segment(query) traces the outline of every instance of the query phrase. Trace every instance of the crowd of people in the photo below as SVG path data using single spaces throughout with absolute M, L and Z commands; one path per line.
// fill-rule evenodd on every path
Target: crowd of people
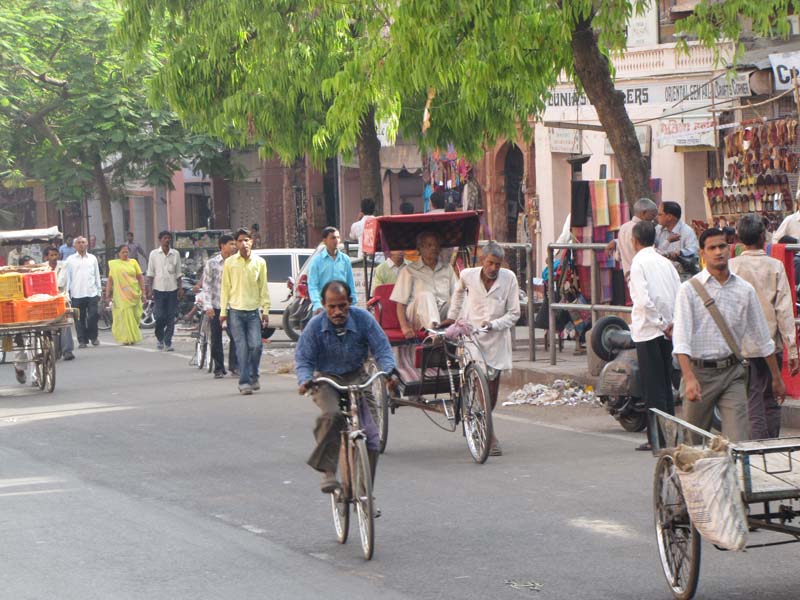
M 614 248 L 621 259 L 633 303 L 631 335 L 635 343 L 644 398 L 648 406 L 673 414 L 672 375 L 674 355 L 681 371 L 680 393 L 686 421 L 709 431 L 715 407 L 721 415 L 723 435 L 733 441 L 778 437 L 780 433 L 780 408 L 786 391 L 781 374 L 784 347 L 788 355 L 788 369 L 791 376 L 800 372 L 792 292 L 783 262 L 767 255 L 765 248 L 768 239 L 765 222 L 755 213 L 740 218 L 733 233 L 716 228 L 705 229 L 697 240 L 693 231 L 680 220 L 680 206 L 665 201 L 660 207 L 645 197 L 634 205 L 635 218 L 621 228 Z M 656 442 L 652 419 L 648 424 L 648 442 L 636 449 L 651 450 Z M 693 264 L 696 258 L 703 262 L 703 271 Z M 733 259 L 731 243 L 738 244 Z M 790 244 L 792 239 L 775 238 Z

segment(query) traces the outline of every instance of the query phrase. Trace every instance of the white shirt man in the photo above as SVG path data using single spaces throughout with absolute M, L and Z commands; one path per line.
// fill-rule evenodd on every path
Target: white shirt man
M 674 415 L 671 378 L 672 372 L 672 344 L 669 338 L 672 327 L 674 302 L 680 286 L 678 274 L 669 260 L 658 254 L 653 246 L 657 228 L 649 221 L 640 221 L 632 229 L 633 243 L 636 253 L 632 259 L 629 283 L 630 294 L 633 301 L 631 335 L 636 347 L 643 397 L 648 408 L 655 408 Z M 656 431 L 648 418 L 648 443 L 638 446 L 638 450 L 652 450 L 653 435 Z
M 491 241 L 485 248 L 481 267 L 464 269 L 461 273 L 449 307 L 448 318 L 443 324 L 448 324 L 460 316 L 476 328 L 486 328 L 490 331 L 475 334 L 475 341 L 478 347 L 475 357 L 486 364 L 492 411 L 497 403 L 501 371 L 512 369 L 512 350 L 511 329 L 520 318 L 519 290 L 516 277 L 512 271 L 500 267 L 505 256 L 502 247 Z M 502 455 L 502 449 L 494 436 L 490 453 L 494 456 Z
M 363 198 L 361 204 L 361 213 L 359 219 L 350 226 L 349 239 L 356 239 L 358 242 L 358 248 L 357 257 L 361 258 L 363 254 L 362 245 L 362 241 L 365 225 L 368 220 L 374 218 L 375 206 L 374 200 L 370 198 Z
M 777 230 L 772 234 L 772 242 L 777 244 L 779 239 L 784 236 L 790 236 L 800 240 L 800 211 L 791 214 L 784 218 Z
M 98 303 L 101 292 L 101 284 L 98 261 L 94 255 L 87 252 L 87 239 L 81 236 L 74 240 L 75 254 L 70 255 L 64 263 L 65 290 L 71 299 L 72 307 L 79 309 L 79 317 L 75 322 L 79 348 L 86 348 L 90 341 L 94 347 L 99 345 L 97 324 L 98 320 Z

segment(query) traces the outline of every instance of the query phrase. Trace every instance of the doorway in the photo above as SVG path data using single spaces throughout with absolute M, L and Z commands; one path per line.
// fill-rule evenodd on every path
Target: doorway
M 518 145 L 512 145 L 506 156 L 504 164 L 504 172 L 507 222 L 506 224 L 507 240 L 512 241 L 517 241 L 517 228 L 519 213 L 524 210 L 524 194 L 522 188 L 524 176 L 524 156 Z

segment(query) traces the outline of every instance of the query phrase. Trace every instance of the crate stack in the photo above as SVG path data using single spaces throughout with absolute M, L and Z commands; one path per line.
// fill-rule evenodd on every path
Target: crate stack
M 58 293 L 55 272 L 50 270 L 24 272 L 5 272 L 0 275 L 0 324 L 11 324 L 48 321 L 58 318 L 66 313 L 66 298 Z

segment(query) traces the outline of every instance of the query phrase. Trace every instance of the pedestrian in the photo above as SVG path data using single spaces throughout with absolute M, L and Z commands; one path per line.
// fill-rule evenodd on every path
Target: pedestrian
M 431 201 L 432 208 L 429 212 L 430 214 L 441 213 L 446 212 L 446 196 L 444 192 L 438 191 L 432 194 L 430 199 Z
M 800 372 L 791 288 L 782 262 L 767 255 L 764 249 L 767 232 L 760 218 L 752 213 L 741 217 L 737 223 L 737 236 L 746 248 L 739 256 L 730 260 L 730 270 L 753 286 L 759 301 L 776 349 L 775 357 L 779 370 L 782 363 L 783 347 L 788 351 L 789 369 L 792 376 Z M 745 343 L 744 355 L 749 358 L 748 409 L 752 439 L 779 438 L 781 420 L 781 405 L 772 392 L 772 376 L 766 361 L 762 356 L 750 354 Z
M 301 396 L 311 389 L 314 401 L 320 410 L 314 430 L 316 446 L 307 463 L 322 474 L 321 492 L 332 493 L 341 486 L 336 479 L 341 433 L 346 423 L 339 406 L 340 393 L 326 383 L 311 387 L 312 378 L 317 374 L 339 381 L 343 385 L 362 383 L 368 377 L 363 367 L 370 353 L 381 370 L 392 375 L 387 387 L 396 388 L 396 365 L 387 336 L 369 312 L 351 305 L 352 292 L 345 281 L 333 280 L 324 285 L 322 290 L 325 312 L 312 318 L 301 334 L 295 352 L 295 370 Z M 369 460 L 374 481 L 380 445 L 379 435 L 374 420 L 376 409 L 371 391 L 367 390 L 362 395 L 369 408 L 361 424 L 366 431 Z
M 633 211 L 634 215 L 632 220 L 622 225 L 619 230 L 617 239 L 610 241 L 606 248 L 606 252 L 610 254 L 614 252 L 617 260 L 621 262 L 622 268 L 626 282 L 629 278 L 631 265 L 635 251 L 633 244 L 633 239 L 632 230 L 635 224 L 643 220 L 652 222 L 656 219 L 658 208 L 656 204 L 651 200 L 647 198 L 641 198 L 634 204 Z
M 75 252 L 64 262 L 65 287 L 73 307 L 79 309 L 79 317 L 75 324 L 80 349 L 85 349 L 90 342 L 94 346 L 99 345 L 98 334 L 98 304 L 102 289 L 98 262 L 95 256 L 87 252 L 87 241 L 85 237 L 80 236 L 74 239 Z
M 632 230 L 635 253 L 631 265 L 629 287 L 632 303 L 631 337 L 635 344 L 643 396 L 647 409 L 656 408 L 674 416 L 674 404 L 672 388 L 672 344 L 671 339 L 675 299 L 680 287 L 680 279 L 672 263 L 665 257 L 657 252 L 654 246 L 657 228 L 650 221 L 638 221 Z M 638 446 L 636 450 L 649 451 L 653 448 L 657 431 L 654 420 L 648 410 L 647 417 L 647 442 Z
M 146 275 L 150 292 L 148 296 L 154 302 L 153 309 L 155 320 L 154 330 L 157 340 L 157 346 L 158 350 L 173 351 L 172 343 L 175 320 L 178 309 L 178 300 L 184 294 L 181 286 L 182 280 L 182 269 L 180 256 L 177 250 L 171 248 L 172 234 L 168 231 L 160 231 L 159 236 L 160 247 L 153 250 L 149 255 Z
M 698 258 L 698 247 L 697 238 L 692 228 L 681 220 L 682 212 L 681 206 L 677 202 L 666 201 L 661 203 L 657 215 L 656 238 L 655 247 L 657 252 L 670 260 L 679 273 L 683 281 L 699 271 Z
M 790 236 L 796 239 L 800 239 L 800 204 L 797 211 L 785 217 L 777 229 L 772 235 L 772 242 L 775 243 L 784 236 Z
M 795 287 L 800 286 L 800 252 L 795 251 L 793 257 L 793 263 L 795 279 L 794 278 Z M 798 244 L 798 240 L 790 236 L 782 236 L 778 242 L 779 244 L 794 245 Z
M 127 231 L 127 245 L 129 252 L 129 259 L 137 261 L 142 266 L 139 260 L 140 255 L 144 262 L 145 269 L 147 264 L 147 256 L 142 245 L 134 240 L 134 233 L 131 231 Z
M 66 261 L 70 256 L 76 252 L 76 250 L 73 244 L 74 240 L 73 236 L 69 235 L 65 235 L 65 242 L 59 248 L 60 255 L 62 261 Z
M 391 251 L 387 260 L 379 264 L 375 271 L 373 279 L 373 283 L 375 287 L 386 284 L 393 284 L 397 281 L 400 271 L 405 265 L 405 253 L 402 251 Z
M 688 422 L 705 430 L 710 430 L 714 407 L 718 407 L 722 420 L 722 434 L 733 442 L 750 439 L 747 403 L 746 375 L 741 349 L 742 342 L 746 339 L 751 356 L 765 357 L 772 376 L 772 390 L 777 401 L 781 402 L 786 392 L 775 357 L 775 345 L 770 335 L 766 320 L 753 287 L 742 278 L 730 272 L 728 263 L 730 250 L 723 232 L 717 228 L 710 228 L 702 233 L 699 241 L 700 255 L 706 266 L 701 272 L 681 285 L 676 301 L 673 334 L 673 353 L 677 358 L 682 372 L 681 393 L 684 403 L 684 416 Z
M 252 239 L 252 243 L 251 248 L 262 248 L 262 241 L 260 233 L 260 227 L 258 223 L 253 223 L 250 228 Z
M 325 250 L 312 257 L 308 272 L 308 287 L 309 297 L 312 303 L 312 311 L 316 314 L 323 310 L 321 294 L 321 290 L 327 282 L 334 280 L 345 281 L 351 291 L 351 304 L 357 304 L 357 298 L 351 260 L 348 255 L 339 250 L 340 235 L 338 230 L 334 227 L 329 226 L 322 229 L 323 242 Z
M 23 264 L 21 260 L 23 256 L 23 251 L 21 245 L 16 245 L 8 254 L 8 266 L 20 266 Z
M 512 369 L 512 351 L 511 328 L 515 326 L 520 317 L 519 289 L 516 276 L 512 271 L 501 267 L 505 257 L 504 248 L 492 240 L 484 247 L 481 267 L 469 268 L 462 270 L 449 307 L 447 318 L 441 325 L 448 325 L 461 316 L 474 327 L 489 329 L 476 335 L 475 340 L 479 350 L 475 355 L 485 360 L 491 406 L 493 412 L 498 398 L 501 374 Z M 502 456 L 501 446 L 493 432 L 490 455 Z
M 400 214 L 414 214 L 416 210 L 414 204 L 407 200 L 406 200 L 401 203 L 399 208 Z
M 58 247 L 52 246 L 45 249 L 45 259 L 50 269 L 55 272 L 58 290 L 61 293 L 65 292 L 66 280 L 64 269 L 64 263 L 59 260 L 60 254 Z M 74 343 L 71 328 L 60 328 L 57 333 L 58 347 L 58 351 L 65 362 L 74 359 Z
M 361 211 L 358 220 L 352 224 L 349 234 L 349 239 L 357 239 L 358 247 L 357 257 L 360 258 L 363 256 L 362 241 L 366 221 L 374 217 L 375 207 L 375 201 L 371 198 L 364 198 L 361 202 Z
M 204 268 L 201 282 L 203 303 L 206 314 L 210 320 L 211 342 L 211 354 L 214 365 L 214 372 L 215 378 L 222 378 L 226 373 L 224 359 L 224 350 L 222 340 L 222 325 L 220 321 L 221 308 L 220 307 L 223 269 L 225 261 L 237 252 L 237 245 L 232 235 L 224 234 L 219 237 L 218 243 L 220 251 L 217 255 L 208 260 Z M 229 350 L 228 367 L 231 373 L 237 373 L 238 369 L 235 342 L 229 325 L 226 329 L 229 340 Z
M 220 299 L 220 321 L 223 325 L 227 320 L 234 339 L 240 373 L 239 380 L 239 390 L 241 394 L 248 395 L 260 389 L 259 376 L 259 367 L 262 351 L 262 327 L 268 327 L 270 302 L 267 279 L 267 265 L 263 259 L 251 253 L 251 235 L 249 229 L 241 228 L 234 234 L 238 252 L 225 260 L 223 269 Z
M 143 311 L 143 300 L 145 296 L 145 287 L 142 272 L 138 262 L 130 258 L 129 247 L 123 244 L 119 247 L 117 259 L 108 262 L 109 273 L 106 284 L 106 299 L 113 302 L 112 317 L 112 334 L 116 340 L 124 345 L 132 345 L 142 340 L 140 322 Z

